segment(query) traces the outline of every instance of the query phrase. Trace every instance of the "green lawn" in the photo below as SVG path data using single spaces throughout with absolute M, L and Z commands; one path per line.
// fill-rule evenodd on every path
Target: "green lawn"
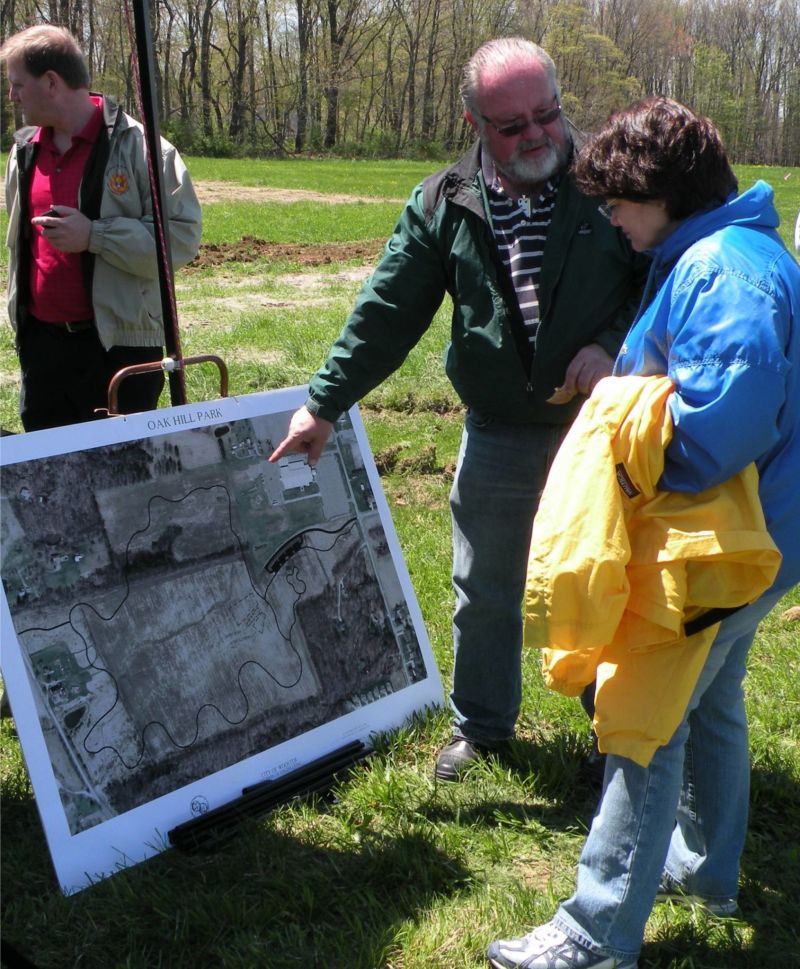
M 524 656 L 525 692 L 517 766 L 480 765 L 465 785 L 436 785 L 431 775 L 433 753 L 450 733 L 447 713 L 431 713 L 385 741 L 369 762 L 339 784 L 334 798 L 290 805 L 241 827 L 235 838 L 199 855 L 170 851 L 67 899 L 58 891 L 12 721 L 0 722 L 3 938 L 15 944 L 41 969 L 308 969 L 478 969 L 488 941 L 547 920 L 574 885 L 574 867 L 597 797 L 580 777 L 581 758 L 589 746 L 588 724 L 578 704 L 543 688 L 537 654 Z M 800 601 L 797 589 L 764 621 L 752 653 L 746 686 L 753 762 L 752 818 L 741 878 L 742 919 L 722 921 L 661 905 L 650 920 L 640 969 L 781 969 L 797 963 L 800 883 L 800 624 L 781 620 L 782 610 Z M 229 365 L 232 395 L 304 382 L 338 332 L 369 265 L 353 258 L 310 267 L 292 257 L 266 258 L 177 273 L 177 294 L 185 354 L 219 352 Z M 449 326 L 447 306 L 402 369 L 365 401 L 362 412 L 374 453 L 398 458 L 383 483 L 432 645 L 445 682 L 451 672 L 448 491 L 461 428 L 457 403 L 442 372 L 441 357 Z M 238 233 L 301 243 L 384 239 L 393 227 L 399 206 L 390 203 L 321 205 L 271 202 L 208 206 L 204 241 L 216 244 L 235 241 Z M 189 161 L 196 179 L 401 199 L 432 166 L 402 163 Z M 800 170 L 738 169 L 743 187 L 761 176 L 776 186 L 787 242 L 800 201 Z M 0 422 L 16 430 L 16 367 L 8 329 L 0 337 Z M 214 370 L 190 373 L 190 400 L 206 399 L 218 393 Z
M 218 243 L 231 243 L 239 240 L 244 236 L 252 236 L 270 242 L 303 243 L 308 244 L 352 242 L 385 238 L 391 232 L 399 211 L 397 202 L 335 204 L 304 201 L 289 203 L 265 201 L 256 204 L 244 202 L 205 204 L 203 214 L 203 240 Z
M 432 162 L 393 160 L 384 161 L 320 159 L 264 160 L 254 159 L 217 159 L 189 156 L 185 160 L 193 179 L 209 181 L 231 181 L 240 185 L 295 189 L 313 189 L 318 192 L 380 198 L 404 198 L 415 184 L 442 165 Z

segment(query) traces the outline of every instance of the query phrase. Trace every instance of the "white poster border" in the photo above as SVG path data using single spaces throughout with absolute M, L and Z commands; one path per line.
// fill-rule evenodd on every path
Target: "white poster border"
M 416 712 L 443 704 L 442 683 L 357 406 L 348 411 L 425 665 L 426 677 L 398 691 L 286 741 L 76 834 L 70 832 L 37 712 L 37 706 L 5 594 L 0 597 L 3 678 L 12 706 L 16 727 L 59 885 L 65 894 L 74 893 L 122 869 L 139 863 L 168 848 L 168 832 L 203 811 L 217 808 L 237 798 L 246 786 L 277 778 L 357 739 L 369 746 L 374 735 L 399 727 Z M 116 444 L 263 415 L 287 412 L 287 419 L 307 399 L 307 387 L 297 387 L 243 396 L 226 398 L 2 438 L 0 442 L 0 464 L 5 465 Z

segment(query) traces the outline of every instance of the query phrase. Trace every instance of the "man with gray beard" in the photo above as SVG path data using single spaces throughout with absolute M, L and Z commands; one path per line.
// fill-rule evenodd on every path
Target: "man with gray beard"
M 446 293 L 453 302 L 451 337 L 445 356 L 446 372 L 466 409 L 465 425 L 450 500 L 453 526 L 454 646 L 452 738 L 436 757 L 435 777 L 455 782 L 473 762 L 503 750 L 513 736 L 521 702 L 521 605 L 533 518 L 550 463 L 580 405 L 599 380 L 611 373 L 612 363 L 637 309 L 647 265 L 598 210 L 597 200 L 579 194 L 568 171 L 573 149 L 571 126 L 562 113 L 555 66 L 543 49 L 521 38 L 506 38 L 485 43 L 465 66 L 462 85 L 465 118 L 479 137 L 472 149 L 454 165 L 426 179 L 413 191 L 383 256 L 320 370 L 311 379 L 307 403 L 293 415 L 287 435 L 270 457 L 273 462 L 289 451 L 305 452 L 311 465 L 317 462 L 337 417 L 396 370 L 429 326 Z

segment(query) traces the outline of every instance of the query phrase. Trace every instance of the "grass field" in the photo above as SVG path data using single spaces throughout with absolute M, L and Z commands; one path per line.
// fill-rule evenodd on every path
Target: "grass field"
M 341 782 L 334 798 L 294 804 L 243 826 L 234 839 L 200 855 L 170 851 L 69 898 L 59 894 L 12 722 L 0 722 L 0 779 L 2 783 L 2 933 L 41 969 L 308 969 L 476 969 L 490 940 L 547 920 L 574 885 L 574 867 L 597 797 L 580 776 L 581 759 L 589 744 L 588 724 L 578 704 L 544 689 L 536 654 L 524 659 L 525 696 L 519 727 L 518 766 L 480 765 L 463 785 L 433 784 L 432 754 L 450 733 L 446 712 L 434 712 L 385 740 L 370 761 Z M 204 260 L 176 275 L 184 354 L 218 352 L 229 365 L 231 395 L 305 382 L 336 335 L 399 212 L 397 201 L 344 202 L 341 195 L 396 201 L 435 166 L 415 163 L 249 162 L 189 159 L 195 181 L 215 183 L 218 200 L 205 204 Z M 716 920 L 699 911 L 658 906 L 649 922 L 641 969 L 782 969 L 797 964 L 800 938 L 800 632 L 780 614 L 800 599 L 797 589 L 764 621 L 752 653 L 747 688 L 753 766 L 752 819 L 741 872 L 741 919 Z M 440 365 L 449 325 L 446 305 L 402 369 L 363 402 L 362 411 L 373 452 L 389 468 L 382 481 L 436 657 L 446 682 L 451 672 L 448 492 L 460 434 L 461 413 Z M 742 186 L 761 176 L 775 186 L 787 243 L 800 205 L 800 170 L 738 169 Z M 0 336 L 0 424 L 18 431 L 16 365 L 8 328 Z M 283 203 L 268 195 L 224 201 L 220 181 L 248 190 L 303 189 L 338 197 L 334 204 L 308 199 Z M 218 394 L 215 370 L 198 368 L 189 374 L 189 399 L 203 400 Z M 275 245 L 235 249 L 244 235 Z

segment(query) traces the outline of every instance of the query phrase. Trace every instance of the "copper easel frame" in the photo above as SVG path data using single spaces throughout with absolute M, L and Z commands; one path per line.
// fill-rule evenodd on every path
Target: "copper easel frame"
M 119 387 L 123 380 L 130 376 L 162 370 L 166 373 L 170 373 L 184 369 L 187 365 L 208 362 L 216 364 L 220 373 L 220 397 L 224 398 L 228 396 L 228 370 L 224 361 L 218 356 L 211 354 L 204 354 L 178 359 L 167 357 L 162 360 L 128 366 L 118 371 L 113 377 L 109 384 L 108 393 L 108 407 L 106 411 L 109 417 L 122 416 L 118 410 L 118 395 Z

